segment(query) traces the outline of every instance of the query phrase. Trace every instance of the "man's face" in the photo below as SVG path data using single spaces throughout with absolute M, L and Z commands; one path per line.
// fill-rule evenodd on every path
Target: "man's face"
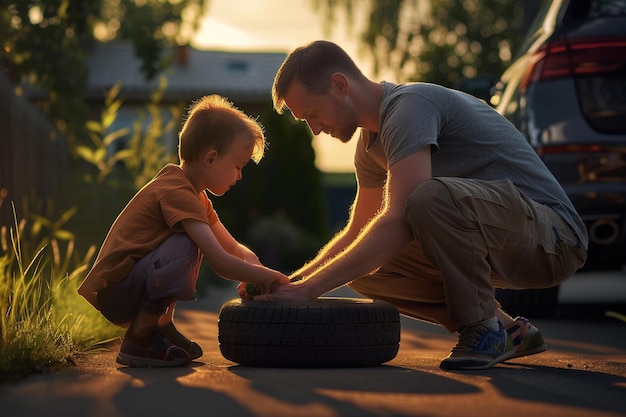
M 352 137 L 358 127 L 358 119 L 346 96 L 337 91 L 331 86 L 329 92 L 321 94 L 317 93 L 311 93 L 299 80 L 295 80 L 291 85 L 285 97 L 285 102 L 295 119 L 306 121 L 313 134 L 317 135 L 323 132 L 328 134 L 344 142 L 348 142 Z

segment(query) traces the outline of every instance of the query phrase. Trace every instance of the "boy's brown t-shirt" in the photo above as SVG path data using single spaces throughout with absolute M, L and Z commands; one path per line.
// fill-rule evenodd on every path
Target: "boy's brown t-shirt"
M 129 275 L 136 262 L 148 254 L 173 233 L 184 233 L 181 223 L 182 220 L 193 219 L 212 225 L 219 220 L 211 202 L 204 192 L 198 193 L 178 165 L 168 164 L 147 184 L 135 195 L 119 215 L 108 233 L 92 268 L 81 285 L 95 293 L 109 284 L 121 282 Z

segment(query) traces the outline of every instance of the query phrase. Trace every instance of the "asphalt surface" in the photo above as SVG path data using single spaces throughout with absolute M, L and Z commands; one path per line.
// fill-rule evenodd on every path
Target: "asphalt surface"
M 212 290 L 210 295 L 196 302 L 181 304 L 175 321 L 180 330 L 203 346 L 205 354 L 188 367 L 152 369 L 125 368 L 115 363 L 118 345 L 112 345 L 109 350 L 78 357 L 77 365 L 51 374 L 31 376 L 19 382 L 0 385 L 0 414 L 4 417 L 38 417 L 50 415 L 68 417 L 169 416 L 253 417 L 426 416 L 543 416 L 584 416 L 595 417 L 626 416 L 626 323 L 605 314 L 606 309 L 626 313 L 626 304 L 593 307 L 574 305 L 562 309 L 554 319 L 533 321 L 541 330 L 551 349 L 541 354 L 512 360 L 488 370 L 448 372 L 439 369 L 439 362 L 456 342 L 456 337 L 439 327 L 403 318 L 400 348 L 396 359 L 378 367 L 350 369 L 281 369 L 242 367 L 221 357 L 217 340 L 217 322 L 219 307 L 227 300 L 235 297 L 234 289 Z

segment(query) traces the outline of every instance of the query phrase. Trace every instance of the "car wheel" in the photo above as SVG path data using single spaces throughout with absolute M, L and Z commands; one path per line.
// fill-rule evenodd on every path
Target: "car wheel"
M 234 299 L 224 304 L 220 309 L 218 324 L 218 339 L 220 351 L 225 358 L 244 366 L 304 368 L 366 367 L 379 365 L 394 358 L 398 352 L 400 337 L 400 318 L 397 309 L 387 302 L 366 299 L 322 297 L 314 301 L 301 303 L 289 302 L 265 302 Z
M 544 289 L 510 290 L 512 289 L 496 289 L 496 298 L 500 303 L 504 311 L 514 316 L 524 316 L 534 318 L 550 318 L 554 316 L 558 307 L 558 292 L 559 286 Z

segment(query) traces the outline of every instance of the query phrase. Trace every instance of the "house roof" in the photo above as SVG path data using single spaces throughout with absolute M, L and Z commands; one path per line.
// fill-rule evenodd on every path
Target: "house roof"
M 96 44 L 87 60 L 90 71 L 87 93 L 87 98 L 100 99 L 104 97 L 104 92 L 119 82 L 122 86 L 120 97 L 127 100 L 146 100 L 158 87 L 161 76 L 167 77 L 167 86 L 163 97 L 164 101 L 194 99 L 206 94 L 220 94 L 233 101 L 262 102 L 271 101 L 271 88 L 275 74 L 286 57 L 286 53 L 268 52 L 234 52 L 199 50 L 188 46 L 173 48 L 166 52 L 174 54 L 174 63 L 151 81 L 146 81 L 142 72 L 140 60 L 135 56 L 132 44 L 125 42 L 111 42 Z

